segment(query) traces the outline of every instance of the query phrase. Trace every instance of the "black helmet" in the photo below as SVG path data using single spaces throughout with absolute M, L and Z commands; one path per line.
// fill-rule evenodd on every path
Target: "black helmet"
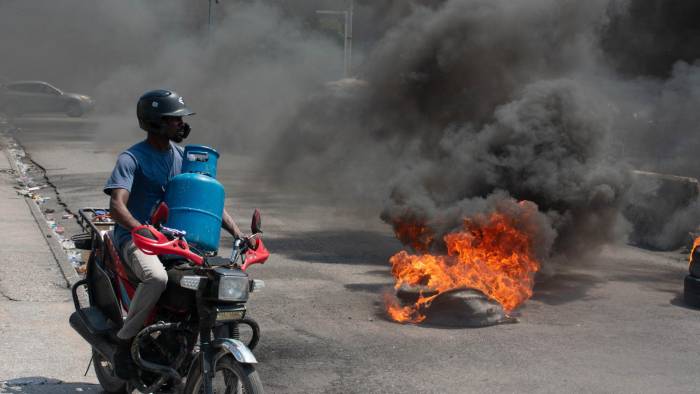
M 181 117 L 195 114 L 185 104 L 182 96 L 173 91 L 160 89 L 146 92 L 139 99 L 137 105 L 137 116 L 140 128 L 148 132 L 160 133 L 162 129 L 164 116 L 170 116 Z

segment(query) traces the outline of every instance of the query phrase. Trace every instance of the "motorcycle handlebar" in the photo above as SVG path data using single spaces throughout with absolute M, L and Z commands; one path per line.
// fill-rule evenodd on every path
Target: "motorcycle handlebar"
M 165 233 L 164 234 L 179 238 L 186 236 L 187 232 L 183 230 L 180 230 L 163 226 L 160 226 L 159 228 L 161 232 Z
M 185 239 L 178 235 L 184 236 L 184 232 L 174 229 L 165 228 L 164 232 L 177 237 L 170 239 L 160 231 L 150 225 L 143 225 L 132 229 L 132 238 L 136 246 L 147 255 L 178 255 L 186 258 L 197 265 L 204 265 L 204 258 L 201 256 L 191 251 Z M 264 263 L 269 257 L 269 252 L 266 248 L 262 240 L 261 233 L 257 233 L 245 238 L 238 238 L 234 240 L 231 262 L 235 262 L 239 256 L 243 256 L 243 263 L 240 269 L 245 270 L 251 265 Z
M 182 238 L 176 238 L 172 240 L 168 239 L 165 235 L 150 225 L 144 225 L 134 228 L 131 233 L 134 243 L 140 250 L 149 255 L 165 255 L 169 254 L 178 255 L 186 258 L 197 265 L 203 265 L 204 258 L 191 251 L 186 241 Z
M 241 269 L 245 271 L 250 265 L 263 263 L 268 259 L 270 255 L 263 242 L 261 233 L 256 233 L 244 239 L 246 240 L 243 248 L 239 248 L 239 253 L 242 253 L 245 257 Z M 234 249 L 235 254 L 236 249 Z

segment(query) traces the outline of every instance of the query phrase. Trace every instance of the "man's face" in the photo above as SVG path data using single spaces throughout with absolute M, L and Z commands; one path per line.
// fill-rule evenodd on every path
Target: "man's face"
M 184 132 L 185 124 L 182 117 L 165 116 L 167 117 L 163 117 L 164 125 L 164 133 L 169 139 L 174 141 L 178 143 L 184 139 Z

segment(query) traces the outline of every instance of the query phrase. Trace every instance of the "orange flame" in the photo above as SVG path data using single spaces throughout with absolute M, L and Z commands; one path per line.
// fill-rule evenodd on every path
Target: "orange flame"
M 395 289 L 405 285 L 415 286 L 421 285 L 438 292 L 427 297 L 422 296 L 412 305 L 404 306 L 394 299 L 387 300 L 386 305 L 389 316 L 395 321 L 418 323 L 426 318 L 421 312 L 439 294 L 449 290 L 465 287 L 481 290 L 487 297 L 500 303 L 506 312 L 510 312 L 531 297 L 535 273 L 539 270 L 540 264 L 534 257 L 532 249 L 532 240 L 529 235 L 516 228 L 512 219 L 503 214 L 495 212 L 479 225 L 475 220 L 465 219 L 463 230 L 445 235 L 444 240 L 447 247 L 447 255 L 435 255 L 424 253 L 417 255 L 410 255 L 403 250 L 391 257 L 392 273 L 396 280 Z M 428 230 L 417 232 L 422 235 Z M 427 244 L 419 241 L 418 246 Z M 417 225 L 407 225 L 414 229 Z
M 424 225 L 416 223 L 408 223 L 394 222 L 394 229 L 396 237 L 404 244 L 408 244 L 418 252 L 427 252 L 434 239 L 434 235 L 431 229 Z
M 700 246 L 700 237 L 696 237 L 698 238 L 695 238 L 693 245 L 688 258 L 690 264 L 691 262 L 692 264 L 694 254 L 697 247 Z

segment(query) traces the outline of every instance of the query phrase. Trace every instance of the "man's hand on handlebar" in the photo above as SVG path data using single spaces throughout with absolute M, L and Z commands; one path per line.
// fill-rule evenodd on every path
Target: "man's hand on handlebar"
M 136 233 L 142 236 L 150 239 L 157 240 L 157 238 L 149 229 L 145 228 L 138 228 L 140 229 L 136 230 Z
M 243 250 L 249 249 L 256 250 L 257 248 L 257 240 L 260 234 L 251 234 L 253 235 L 238 237 L 234 238 L 234 247 L 238 247 Z

